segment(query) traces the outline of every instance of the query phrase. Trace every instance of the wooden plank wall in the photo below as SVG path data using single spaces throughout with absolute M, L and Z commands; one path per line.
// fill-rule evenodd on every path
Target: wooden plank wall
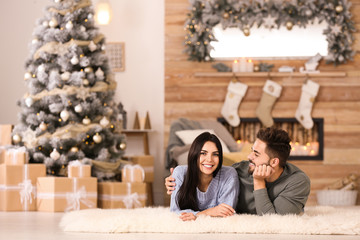
M 193 62 L 187 60 L 188 56 L 184 52 L 184 24 L 190 4 L 188 0 L 165 0 L 165 145 L 166 147 L 171 122 L 181 117 L 197 120 L 202 119 L 215 119 L 221 116 L 220 111 L 225 99 L 226 91 L 230 78 L 222 77 L 194 77 L 195 72 L 217 72 L 211 67 L 213 63 Z M 317 171 L 321 171 L 323 165 L 343 165 L 360 166 L 360 69 L 360 54 L 355 54 L 354 61 L 338 66 L 328 65 L 322 60 L 318 68 L 321 72 L 330 72 L 337 71 L 346 73 L 346 77 L 315 77 L 310 79 L 320 84 L 320 90 L 313 107 L 312 116 L 318 118 L 324 118 L 324 149 L 325 159 L 321 162 L 313 162 L 313 170 L 309 169 L 309 175 L 315 176 Z M 273 77 L 272 80 L 284 85 L 281 96 L 275 104 L 272 113 L 273 117 L 279 117 L 290 118 L 294 117 L 301 93 L 301 86 L 305 79 L 304 77 Z M 255 110 L 261 98 L 263 85 L 267 79 L 263 77 L 253 78 L 242 77 L 238 80 L 250 86 L 239 107 L 239 116 L 244 117 L 256 117 Z M 354 35 L 356 39 L 353 46 L 356 51 L 360 51 L 360 0 L 351 0 L 352 6 L 351 11 L 358 30 Z M 274 71 L 283 65 L 295 66 L 297 69 L 305 64 L 306 60 L 273 60 L 264 62 L 275 64 Z M 340 172 L 337 176 L 347 175 L 351 168 L 343 168 L 344 173 Z M 231 62 L 222 62 L 231 66 Z M 334 169 L 325 167 L 326 171 Z

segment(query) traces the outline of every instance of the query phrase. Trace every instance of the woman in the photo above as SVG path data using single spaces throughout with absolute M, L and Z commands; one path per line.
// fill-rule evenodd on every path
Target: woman
M 204 132 L 197 137 L 193 142 L 190 148 L 188 156 L 188 166 L 179 166 L 175 168 L 172 176 L 176 181 L 176 187 L 171 197 L 170 210 L 180 214 L 180 218 L 184 221 L 195 220 L 198 216 L 203 215 L 218 217 L 224 217 L 233 215 L 236 211 L 234 209 L 237 203 L 239 187 L 239 181 L 235 169 L 231 167 L 222 167 L 223 157 L 221 144 L 219 140 L 215 135 L 208 132 Z

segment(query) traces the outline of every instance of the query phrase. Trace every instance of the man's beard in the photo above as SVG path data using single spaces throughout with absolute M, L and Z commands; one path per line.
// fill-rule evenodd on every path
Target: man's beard
M 247 161 L 249 161 L 249 165 L 248 172 L 251 176 L 252 175 L 254 171 L 256 166 L 254 162 L 250 160 Z M 250 164 L 250 163 L 254 164 L 254 168 L 252 170 Z M 272 159 L 269 159 L 266 165 L 269 166 L 270 164 L 270 160 Z

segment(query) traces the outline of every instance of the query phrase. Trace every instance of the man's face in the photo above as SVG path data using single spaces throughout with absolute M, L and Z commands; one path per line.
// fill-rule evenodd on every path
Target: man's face
M 254 171 L 256 166 L 263 165 L 269 165 L 270 163 L 270 158 L 265 152 L 266 147 L 266 143 L 258 139 L 257 138 L 252 147 L 252 151 L 248 156 L 249 163 L 249 167 L 248 171 L 251 175 Z

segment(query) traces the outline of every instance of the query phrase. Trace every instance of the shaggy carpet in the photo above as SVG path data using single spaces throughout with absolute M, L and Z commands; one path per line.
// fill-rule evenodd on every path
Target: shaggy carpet
M 281 216 L 279 215 L 269 215 L 261 216 L 241 214 L 225 218 L 204 217 L 200 216 L 196 221 L 186 222 L 182 222 L 176 214 L 170 212 L 169 208 L 161 207 L 129 209 L 91 209 L 69 212 L 64 215 L 61 220 L 60 226 L 64 231 L 71 232 L 88 232 L 111 233 L 240 233 L 244 234 L 248 233 L 265 234 L 300 234 L 323 235 L 337 234 L 338 235 L 360 235 L 360 207 L 344 208 L 340 208 L 321 206 L 306 208 L 305 212 L 302 216 L 290 215 Z

